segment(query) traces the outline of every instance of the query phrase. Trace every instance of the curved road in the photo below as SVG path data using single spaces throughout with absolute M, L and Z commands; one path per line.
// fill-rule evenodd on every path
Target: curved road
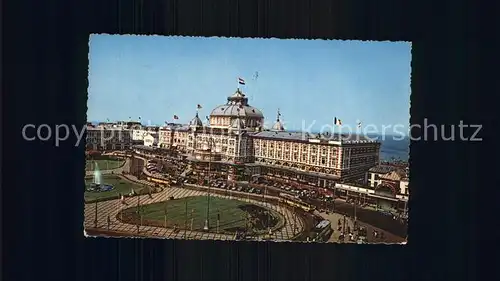
M 403 224 L 389 216 L 377 211 L 358 207 L 356 209 L 356 214 L 357 220 L 369 225 L 383 230 L 402 238 L 406 237 L 407 233 L 407 225 Z M 345 202 L 341 200 L 335 200 L 335 206 L 331 203 L 327 204 L 327 208 L 346 215 L 350 217 L 354 217 L 354 205 Z M 312 203 L 317 206 L 324 208 L 326 203 L 321 201 L 311 199 Z
M 97 203 L 97 213 L 95 203 L 90 203 L 85 205 L 85 229 L 89 229 L 89 233 L 95 233 L 102 229 L 103 232 L 110 231 L 115 231 L 119 233 L 129 233 L 129 237 L 137 233 L 139 236 L 158 237 L 184 239 L 191 239 L 204 240 L 208 239 L 217 240 L 235 240 L 233 235 L 209 232 L 182 230 L 175 232 L 170 228 L 147 226 L 139 226 L 139 234 L 137 231 L 137 225 L 120 222 L 116 217 L 122 208 L 128 208 L 134 206 L 137 197 L 128 198 L 128 206 L 123 206 L 119 199 L 105 201 Z M 304 227 L 302 219 L 294 218 L 295 214 L 288 209 L 276 205 L 268 206 L 283 215 L 285 222 L 284 227 L 272 233 L 271 240 L 287 241 L 293 238 L 298 232 L 293 230 L 296 227 L 302 231 Z M 148 195 L 140 196 L 140 201 L 144 204 L 149 204 L 168 200 L 171 195 L 177 198 L 192 196 L 206 195 L 205 191 L 197 191 L 183 188 L 171 187 L 159 193 L 153 194 L 151 199 Z M 237 198 L 240 200 L 250 202 L 254 204 L 266 205 L 266 203 L 250 199 Z M 97 214 L 97 228 L 95 224 L 96 212 Z M 210 195 L 222 197 L 222 195 L 214 194 Z M 108 216 L 110 222 L 108 230 Z
M 389 216 L 377 211 L 358 207 L 357 206 L 356 211 L 357 220 L 371 226 L 385 231 L 402 238 L 406 237 L 407 233 L 407 225 L 403 224 Z M 354 205 L 350 204 L 338 199 L 335 200 L 335 206 L 331 203 L 326 203 L 323 201 L 313 199 L 309 199 L 308 202 L 314 205 L 318 208 L 324 209 L 326 207 L 330 210 L 352 217 L 354 217 Z M 284 191 L 278 188 L 267 186 L 268 194 L 273 195 L 277 195 Z
M 357 218 L 360 222 L 385 231 L 402 238 L 406 237 L 407 233 L 407 225 L 403 224 L 389 216 L 373 210 L 356 207 L 356 214 Z M 325 208 L 325 203 L 328 209 L 353 217 L 354 217 L 354 205 L 345 202 L 341 200 L 335 200 L 335 206 L 332 206 L 332 203 L 328 203 L 310 198 L 310 203 L 320 208 Z M 116 170 L 103 171 L 103 173 L 112 173 L 110 172 L 119 173 L 124 170 L 127 170 L 130 164 L 130 159 L 126 158 L 126 164 Z M 274 187 L 268 186 L 267 188 L 269 196 L 277 196 L 284 190 Z M 89 175 L 93 175 L 92 170 L 86 174 Z M 144 156 L 137 157 L 146 160 Z M 117 153 L 109 153 L 113 155 Z M 148 175 L 147 171 L 145 171 Z

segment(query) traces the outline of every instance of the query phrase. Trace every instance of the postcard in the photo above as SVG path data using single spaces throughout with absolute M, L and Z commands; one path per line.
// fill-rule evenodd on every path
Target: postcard
M 125 237 L 169 239 L 296 242 L 307 243 L 405 243 L 407 234 L 409 183 L 409 127 L 411 43 L 405 42 L 348 41 L 334 40 L 300 40 L 110 35 L 93 34 L 89 40 L 89 80 L 87 121 L 84 229 L 87 236 Z

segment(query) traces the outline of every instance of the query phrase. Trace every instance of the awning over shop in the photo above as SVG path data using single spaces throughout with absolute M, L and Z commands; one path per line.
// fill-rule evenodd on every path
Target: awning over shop
M 380 198 L 378 199 L 383 199 L 395 202 L 401 201 L 399 199 L 395 198 L 387 197 L 374 194 L 369 194 L 369 197 Z

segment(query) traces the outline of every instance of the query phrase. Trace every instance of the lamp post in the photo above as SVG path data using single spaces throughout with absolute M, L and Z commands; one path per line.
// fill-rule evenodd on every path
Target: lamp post
M 406 220 L 407 217 L 407 211 L 408 197 L 404 202 L 404 206 L 403 215 Z
M 358 196 L 357 200 L 354 201 L 354 222 L 356 225 L 357 217 L 357 206 L 359 199 L 360 194 L 358 191 Z
M 268 209 L 267 212 L 267 222 L 268 232 L 270 236 L 272 232 L 271 233 L 270 220 L 270 213 Z M 267 191 L 267 185 L 265 185 L 264 194 L 264 200 L 266 208 L 268 206 L 267 202 L 268 198 L 265 198 L 268 196 Z
M 137 196 L 137 203 L 136 212 L 139 219 L 141 219 L 140 216 L 141 216 L 140 209 L 140 196 L 141 195 Z M 139 222 L 136 222 L 136 228 L 138 234 L 140 231 L 140 227 Z
M 94 227 L 97 228 L 98 222 L 98 202 L 96 199 L 95 204 L 95 212 L 94 223 Z
M 188 203 L 186 198 L 185 203 L 185 216 L 184 227 L 184 231 L 183 238 L 186 239 L 187 235 L 187 219 Z
M 209 231 L 209 225 L 210 205 L 210 187 L 211 167 L 212 155 L 212 151 L 214 140 L 211 138 L 208 139 L 209 154 L 208 173 L 208 183 L 207 202 L 207 207 L 205 224 L 203 229 L 206 231 Z
M 333 188 L 332 203 L 332 212 L 336 211 L 335 210 L 335 206 L 336 192 L 336 183 L 333 183 Z

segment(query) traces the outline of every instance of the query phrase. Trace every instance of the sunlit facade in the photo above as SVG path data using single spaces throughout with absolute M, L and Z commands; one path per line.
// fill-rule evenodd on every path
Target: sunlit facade
M 87 149 L 96 150 L 126 150 L 130 149 L 133 145 L 132 135 L 130 130 L 127 129 L 120 126 L 113 125 L 101 124 L 102 125 L 94 126 L 88 125 L 87 130 L 86 145 Z
M 286 181 L 295 181 L 310 185 L 321 187 L 331 187 L 337 182 L 356 179 L 363 179 L 370 168 L 377 165 L 379 161 L 380 143 L 363 137 L 326 134 L 315 134 L 304 132 L 289 132 L 285 130 L 278 113 L 275 124 L 269 129 L 263 128 L 264 116 L 260 110 L 250 105 L 244 93 L 239 88 L 235 93 L 227 98 L 227 102 L 213 109 L 209 117 L 209 124 L 204 124 L 197 114 L 187 125 L 170 124 L 160 129 L 159 134 L 159 146 L 165 148 L 173 148 L 185 153 L 195 169 L 206 170 L 207 161 L 214 167 L 214 173 L 221 172 L 223 176 L 233 180 L 248 180 L 253 177 L 260 176 L 272 177 Z

